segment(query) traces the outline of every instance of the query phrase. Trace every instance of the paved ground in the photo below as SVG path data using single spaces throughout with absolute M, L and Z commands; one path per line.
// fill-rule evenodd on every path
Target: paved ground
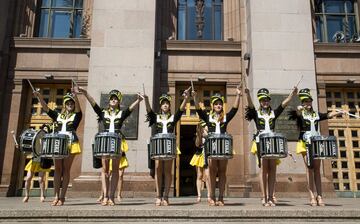
M 154 206 L 154 199 L 150 198 L 126 198 L 121 202 L 114 206 L 102 206 L 97 203 L 94 198 L 69 198 L 64 206 L 58 207 L 50 207 L 51 199 L 47 198 L 46 202 L 40 203 L 37 198 L 30 198 L 29 203 L 22 203 L 22 198 L 13 197 L 11 198 L 0 198 L 0 222 L 12 222 L 23 223 L 29 221 L 35 221 L 39 223 L 61 223 L 65 222 L 74 223 L 78 222 L 97 223 L 105 221 L 108 223 L 117 223 L 118 220 L 122 223 L 137 221 L 153 223 L 158 223 L 158 221 L 169 221 L 179 223 L 191 222 L 208 223 L 208 221 L 217 222 L 221 222 L 244 221 L 253 223 L 263 221 L 290 222 L 294 223 L 320 222 L 325 221 L 333 223 L 360 223 L 360 199 L 339 198 L 325 199 L 326 207 L 311 207 L 308 202 L 308 199 L 296 199 L 292 198 L 286 199 L 280 199 L 276 207 L 264 207 L 260 204 L 260 200 L 255 198 L 229 198 L 225 200 L 226 207 L 209 207 L 205 201 L 198 204 L 194 203 L 195 198 L 170 198 L 171 206 L 165 207 L 158 207 Z

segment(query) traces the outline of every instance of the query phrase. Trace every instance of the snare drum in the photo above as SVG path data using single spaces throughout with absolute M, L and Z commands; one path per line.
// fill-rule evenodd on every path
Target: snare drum
M 213 159 L 223 160 L 228 159 L 232 159 L 233 157 L 233 143 L 232 136 L 228 134 L 225 133 L 221 134 L 214 134 L 210 133 L 206 139 L 205 144 L 205 152 L 208 158 Z
M 42 140 L 42 148 L 40 157 L 47 158 L 61 159 L 69 156 L 70 137 L 66 134 L 55 133 L 51 133 L 49 134 L 45 134 Z
M 259 134 L 259 147 L 260 157 L 263 158 L 286 158 L 288 153 L 287 140 L 283 134 L 271 132 L 269 133 L 263 133 Z
M 338 156 L 338 150 L 336 138 L 335 136 L 313 136 L 315 137 L 311 137 L 311 144 L 313 156 L 313 159 L 330 159 L 337 158 Z
M 171 133 L 165 134 L 160 133 L 156 134 L 150 138 L 150 158 L 154 160 L 158 159 L 159 160 L 168 160 L 175 159 L 176 157 L 176 138 L 175 134 Z
M 97 134 L 96 133 L 95 140 L 93 150 L 93 155 L 96 157 L 121 157 L 121 138 L 119 134 L 111 132 L 101 132 Z
M 34 153 L 35 157 L 39 156 L 40 154 L 41 144 L 41 140 L 45 134 L 45 132 L 41 129 L 37 130 L 33 129 L 27 129 L 21 134 L 20 139 L 20 151 L 21 151 L 26 154 L 33 153 Z

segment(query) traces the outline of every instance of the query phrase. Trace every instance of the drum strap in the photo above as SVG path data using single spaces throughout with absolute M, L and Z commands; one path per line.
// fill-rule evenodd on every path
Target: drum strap
M 270 114 L 263 113 L 262 114 L 260 110 L 257 110 L 257 115 L 259 119 L 263 119 L 265 123 L 265 127 L 264 132 L 271 132 L 270 125 L 270 120 L 274 119 L 275 118 L 275 114 L 273 110 L 270 111 Z
M 168 123 L 172 122 L 174 121 L 174 117 L 172 114 L 168 119 L 164 119 L 159 115 L 157 115 L 157 123 L 161 123 L 162 125 L 162 134 L 168 134 L 168 130 L 167 127 Z
M 65 133 L 69 132 L 67 130 L 67 123 L 69 122 L 73 122 L 75 118 L 76 114 L 74 112 L 70 117 L 66 118 L 66 116 L 64 116 L 61 114 L 59 114 L 58 118 L 57 116 L 57 121 L 62 124 L 60 133 Z
M 110 121 L 109 130 L 108 132 L 115 133 L 115 121 L 116 119 L 120 119 L 122 115 L 122 111 L 119 111 L 119 112 L 115 114 L 111 114 L 107 111 L 105 111 L 104 116 L 104 118 L 109 120 Z
M 214 123 L 216 125 L 215 128 L 215 134 L 221 134 L 221 130 L 220 128 L 221 122 L 214 118 L 211 113 L 210 115 L 209 113 L 209 121 L 210 123 Z M 225 115 L 223 120 L 222 122 L 225 123 L 226 121 L 226 115 Z

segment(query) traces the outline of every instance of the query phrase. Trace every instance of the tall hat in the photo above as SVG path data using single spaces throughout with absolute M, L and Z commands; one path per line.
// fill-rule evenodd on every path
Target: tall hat
M 303 101 L 309 99 L 312 101 L 313 99 L 310 92 L 310 90 L 311 89 L 305 88 L 300 90 L 298 96 L 299 94 L 300 101 Z
M 74 101 L 75 102 L 73 94 L 69 92 L 70 93 L 66 93 L 63 97 L 63 104 L 66 105 L 64 104 L 70 100 Z
M 172 97 L 170 95 L 166 94 L 162 94 L 159 98 L 159 104 L 162 104 L 163 101 L 166 100 L 170 103 L 172 99 Z
M 118 90 L 114 89 L 116 90 L 111 90 L 108 95 L 109 95 L 109 101 L 112 96 L 116 96 L 120 102 L 122 99 L 122 93 Z
M 221 94 L 217 93 L 216 93 L 212 96 L 211 96 L 210 100 L 211 104 L 214 104 L 215 101 L 219 100 L 223 102 L 224 104 L 224 98 Z
M 268 89 L 264 88 L 260 88 L 262 89 L 259 89 L 257 93 L 257 97 L 259 101 L 263 99 L 268 98 L 270 101 L 271 99 L 270 94 Z

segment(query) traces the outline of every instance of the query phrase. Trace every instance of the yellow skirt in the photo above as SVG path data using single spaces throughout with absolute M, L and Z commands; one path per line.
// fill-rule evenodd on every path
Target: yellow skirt
M 120 159 L 119 165 L 119 169 L 124 169 L 128 167 L 129 167 L 129 165 L 128 160 L 126 156 L 122 156 Z M 109 170 L 112 171 L 112 159 L 110 159 L 109 166 Z
M 30 160 L 25 167 L 24 171 L 25 169 L 25 171 L 38 172 L 50 172 L 50 167 L 49 169 L 45 169 L 41 168 L 40 163 L 41 162 L 34 162 L 31 160 Z
M 251 153 L 255 155 L 256 155 L 257 163 L 258 165 L 259 163 L 257 155 L 257 145 L 255 140 L 253 140 L 251 148 Z M 276 165 L 278 165 L 282 162 L 281 161 L 280 159 L 276 159 Z
M 70 149 L 70 154 L 75 155 L 80 154 L 81 152 L 81 150 L 79 142 L 74 142 L 76 143 L 72 143 Z
M 194 154 L 190 162 L 190 163 L 191 166 L 202 167 L 200 168 L 204 167 L 205 163 L 205 158 L 204 153 L 200 153 L 202 154 Z
M 304 157 L 306 154 L 306 150 L 307 152 L 306 148 L 306 144 L 303 140 L 299 140 L 296 147 L 296 153 L 298 154 L 302 154 Z

